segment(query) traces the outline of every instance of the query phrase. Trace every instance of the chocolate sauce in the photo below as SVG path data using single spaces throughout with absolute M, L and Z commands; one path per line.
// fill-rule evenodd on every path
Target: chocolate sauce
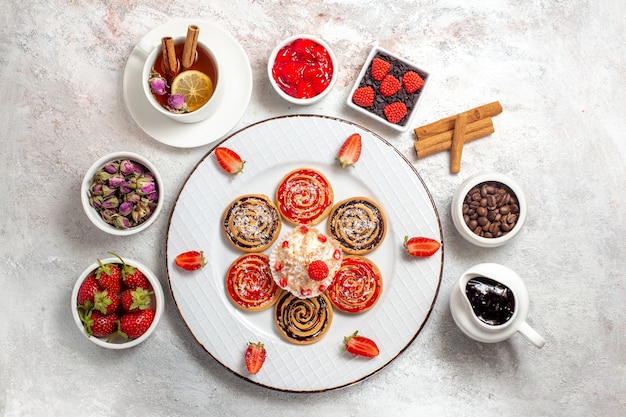
M 465 291 L 474 313 L 480 320 L 489 325 L 501 325 L 510 320 L 513 315 L 515 307 L 515 299 L 512 291 L 506 286 L 494 280 L 484 277 L 477 277 L 468 281 Z

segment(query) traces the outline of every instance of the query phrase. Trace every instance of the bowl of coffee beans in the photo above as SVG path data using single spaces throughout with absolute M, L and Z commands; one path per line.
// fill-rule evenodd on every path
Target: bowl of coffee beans
M 503 245 L 515 237 L 521 230 L 525 221 L 527 213 L 527 206 L 524 194 L 518 183 L 511 178 L 501 173 L 493 172 L 476 174 L 470 177 L 463 182 L 456 191 L 453 197 L 451 207 L 451 214 L 454 225 L 463 238 L 476 245 L 483 247 L 495 247 Z

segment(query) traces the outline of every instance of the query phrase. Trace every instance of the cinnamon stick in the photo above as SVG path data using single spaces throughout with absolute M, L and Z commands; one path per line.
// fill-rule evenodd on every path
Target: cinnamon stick
M 453 130 L 456 120 L 457 115 L 454 115 L 414 129 L 415 134 L 418 140 L 441 133 Z M 469 123 L 488 117 L 492 117 L 502 112 L 502 107 L 499 101 L 495 101 L 469 110 L 464 113 L 468 113 L 468 123 Z
M 414 146 L 416 150 L 419 159 L 444 151 L 451 149 L 452 143 L 453 131 L 447 131 L 415 142 Z M 467 124 L 465 131 L 464 143 L 466 143 L 482 138 L 491 134 L 495 131 L 491 118 L 486 118 L 475 122 Z
M 163 67 L 169 82 L 176 76 L 178 70 L 178 66 L 173 37 L 163 37 L 161 41 L 162 41 Z
M 199 27 L 196 25 L 189 25 L 183 49 L 181 64 L 186 69 L 192 66 L 195 61 L 197 44 L 198 40 L 199 31 Z
M 468 113 L 461 113 L 456 118 L 450 151 L 450 173 L 456 173 L 460 172 L 462 153 L 463 146 L 468 117 Z

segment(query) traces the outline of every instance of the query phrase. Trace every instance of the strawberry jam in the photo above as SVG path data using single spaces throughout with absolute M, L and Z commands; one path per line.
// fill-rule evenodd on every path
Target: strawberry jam
M 273 78 L 281 90 L 292 97 L 300 99 L 312 98 L 324 91 L 330 84 L 334 69 L 330 55 L 325 47 L 310 39 L 299 38 L 280 49 L 273 63 L 272 72 Z

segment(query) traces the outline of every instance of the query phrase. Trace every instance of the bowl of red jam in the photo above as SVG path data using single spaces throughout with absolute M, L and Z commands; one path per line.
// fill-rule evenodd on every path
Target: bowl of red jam
M 301 34 L 289 37 L 278 44 L 271 54 L 268 60 L 268 76 L 271 84 L 279 96 L 292 103 L 302 105 L 312 104 L 320 100 L 329 93 L 337 79 L 337 64 L 335 55 L 327 44 L 321 39 L 314 36 Z

